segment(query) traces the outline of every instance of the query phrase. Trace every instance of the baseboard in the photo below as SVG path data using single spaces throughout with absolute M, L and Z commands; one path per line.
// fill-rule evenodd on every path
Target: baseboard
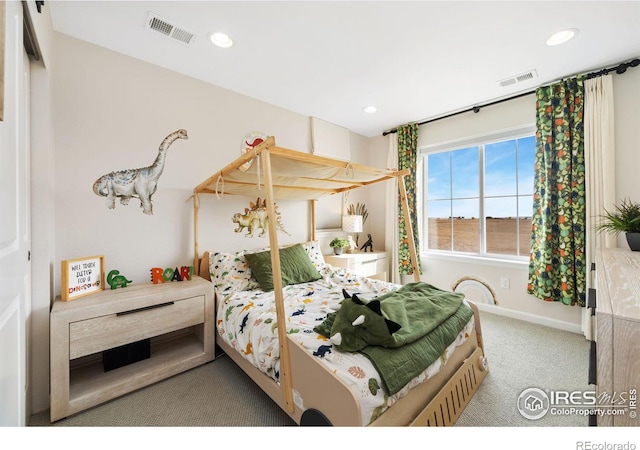
M 532 314 L 508 309 L 497 306 L 474 302 L 480 311 L 484 311 L 489 313 L 525 321 L 579 334 L 584 334 L 581 329 L 580 325 Z

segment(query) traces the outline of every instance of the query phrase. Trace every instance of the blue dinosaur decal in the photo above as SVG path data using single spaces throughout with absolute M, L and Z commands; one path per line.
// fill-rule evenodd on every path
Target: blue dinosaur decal
M 304 315 L 305 311 L 305 310 L 304 306 L 303 308 L 299 309 L 296 311 L 292 313 L 292 317 L 295 316 Z
M 326 356 L 327 354 L 332 352 L 331 347 L 333 346 L 321 345 L 318 349 L 318 350 L 313 352 L 313 356 L 317 356 L 322 358 Z
M 249 313 L 247 313 L 243 318 L 241 323 L 239 332 L 242 333 L 247 323 L 249 315 Z

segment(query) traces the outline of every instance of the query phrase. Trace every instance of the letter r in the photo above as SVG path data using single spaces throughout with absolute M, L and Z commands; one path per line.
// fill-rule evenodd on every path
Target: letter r
M 152 268 L 151 271 L 151 275 L 152 283 L 154 284 L 158 284 L 158 282 L 164 283 L 165 281 L 163 278 L 163 269 L 159 268 Z

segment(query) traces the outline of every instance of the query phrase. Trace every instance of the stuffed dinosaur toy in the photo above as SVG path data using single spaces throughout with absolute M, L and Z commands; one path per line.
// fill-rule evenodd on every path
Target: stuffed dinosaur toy
M 368 346 L 377 346 L 389 348 L 395 348 L 410 344 L 430 333 L 462 308 L 471 311 L 469 307 L 463 304 L 463 294 L 444 291 L 424 282 L 406 284 L 400 288 L 366 302 L 356 294 L 350 295 L 343 289 L 343 299 L 337 311 L 328 315 L 326 328 L 330 327 L 329 340 L 339 350 L 351 352 L 359 351 Z
M 384 317 L 379 300 L 372 300 L 366 303 L 359 299 L 355 293 L 352 297 L 344 289 L 342 294 L 345 298 L 342 302 L 333 322 L 330 342 L 340 350 L 354 352 L 362 349 L 369 345 L 387 346 L 393 339 L 392 335 L 402 327 L 397 323 Z

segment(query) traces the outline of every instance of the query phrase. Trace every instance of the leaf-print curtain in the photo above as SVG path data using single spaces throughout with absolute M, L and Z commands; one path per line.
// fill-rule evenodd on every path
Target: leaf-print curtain
M 418 129 L 419 127 L 417 123 L 411 123 L 397 128 L 398 158 L 398 165 L 399 170 L 409 169 L 409 175 L 404 177 L 410 219 L 416 248 L 416 252 L 419 256 L 418 223 L 416 201 L 417 194 L 416 185 L 417 153 Z M 399 201 L 398 210 L 398 233 L 399 243 L 398 252 L 399 274 L 413 274 L 407 230 L 401 203 Z M 418 268 L 421 261 L 417 260 Z
M 559 301 L 567 305 L 584 305 L 586 296 L 586 244 L 585 165 L 583 120 L 584 76 L 578 77 L 536 89 L 536 150 L 535 163 L 532 238 L 529 272 L 528 293 L 546 301 Z

